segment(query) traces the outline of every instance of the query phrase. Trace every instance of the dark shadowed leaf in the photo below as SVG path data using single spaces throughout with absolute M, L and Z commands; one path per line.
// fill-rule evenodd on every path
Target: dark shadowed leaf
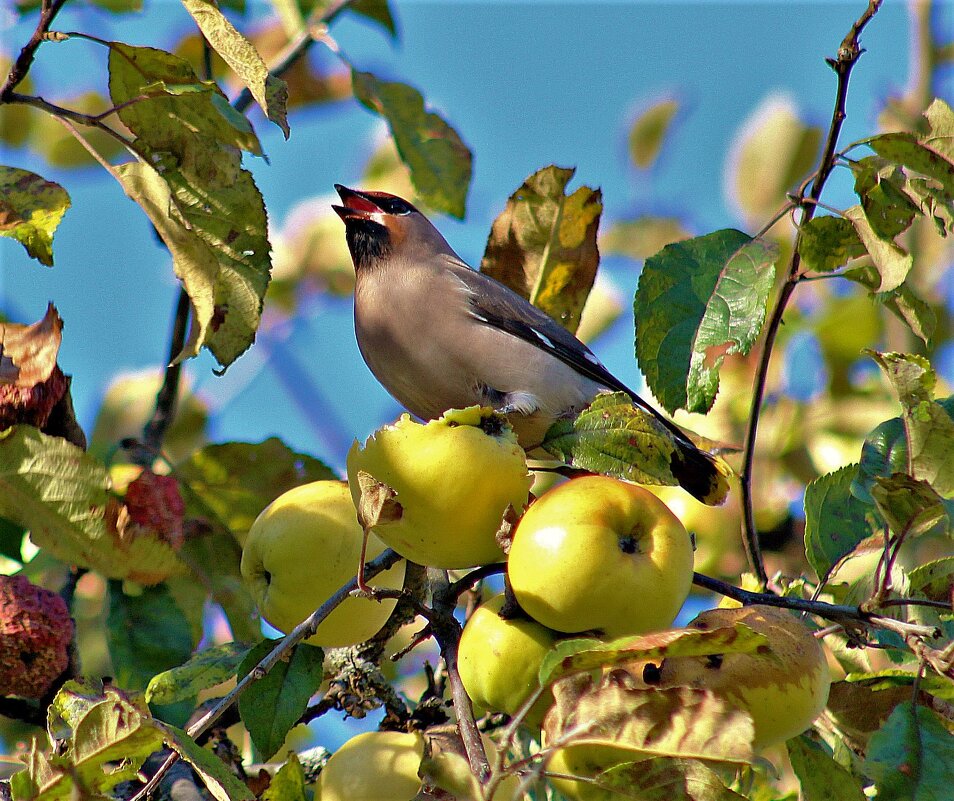
M 255 682 L 239 697 L 239 713 L 263 759 L 268 760 L 281 748 L 290 730 L 295 726 L 307 707 L 308 701 L 318 689 L 323 677 L 323 654 L 322 649 L 302 643 L 296 646 L 289 660 L 280 660 L 265 677 Z M 247 655 L 239 669 L 239 677 L 249 673 L 276 645 L 277 641 L 265 640 Z
M 540 308 L 571 332 L 576 332 L 587 297 L 594 283 L 599 260 L 597 245 L 597 230 L 602 209 L 601 192 L 587 187 L 581 187 L 568 196 L 565 189 L 576 170 L 551 165 L 531 175 L 508 200 L 506 207 L 493 224 L 481 264 L 481 271 L 502 282 Z
M 665 98 L 654 103 L 637 117 L 630 130 L 628 140 L 630 157 L 634 165 L 642 169 L 647 169 L 653 165 L 660 153 L 670 126 L 679 108 L 679 102 L 674 98 Z
M 431 208 L 460 218 L 464 217 L 466 196 L 470 185 L 472 155 L 456 131 L 438 115 L 425 109 L 423 97 L 417 90 L 402 83 L 382 81 L 370 73 L 352 70 L 352 86 L 355 96 L 366 108 L 386 119 L 402 161 L 410 168 L 412 182 L 423 202 Z
M 276 437 L 257 443 L 232 442 L 205 446 L 176 467 L 176 474 L 184 488 L 188 514 L 200 516 L 232 533 L 241 542 L 255 518 L 272 501 L 286 491 L 306 483 L 337 478 L 333 471 L 317 459 L 292 450 Z
M 346 10 L 357 14 L 379 25 L 394 39 L 398 36 L 397 28 L 387 0 L 354 0 L 346 6 Z
M 636 356 L 653 394 L 670 413 L 681 407 L 694 412 L 709 411 L 718 390 L 718 371 L 727 354 L 748 352 L 758 335 L 764 320 L 768 296 L 774 282 L 774 262 L 778 254 L 777 246 L 750 237 L 740 231 L 724 230 L 670 245 L 646 262 L 640 277 L 634 303 L 636 323 Z
M 835 762 L 827 748 L 808 735 L 801 735 L 787 741 L 786 745 L 792 766 L 800 785 L 802 801 L 865 801 L 866 797 L 858 779 Z
M 872 510 L 870 506 L 852 495 L 851 486 L 858 470 L 858 465 L 851 465 L 834 472 L 820 477 L 808 485 L 805 495 L 805 546 L 807 559 L 819 578 L 824 578 L 838 561 L 852 552 L 859 543 L 873 533 L 866 517 Z
M 268 68 L 256 49 L 228 20 L 216 6 L 206 0 L 183 0 L 184 7 L 192 16 L 207 41 L 242 81 L 267 117 L 281 129 L 288 140 L 289 132 L 286 113 L 287 87 L 282 79 L 269 75 Z
M 58 184 L 46 180 L 34 173 L 14 167 L 0 166 L 0 235 L 20 241 L 30 256 L 48 267 L 53 265 L 52 245 L 54 232 L 71 203 L 68 193 Z
M 863 768 L 866 775 L 875 781 L 879 801 L 939 801 L 949 796 L 954 783 L 954 740 L 934 712 L 924 707 L 905 701 L 897 706 L 884 726 L 872 736 Z
M 860 257 L 867 252 L 850 221 L 840 217 L 830 216 L 817 216 L 803 225 L 799 242 L 799 253 L 803 262 L 807 268 L 821 272 L 830 272 L 842 266 L 852 259 Z
M 157 674 L 150 679 L 146 688 L 145 695 L 147 703 L 168 704 L 196 697 L 200 691 L 217 685 L 235 676 L 238 667 L 251 648 L 234 641 L 207 648 L 195 654 L 181 665 Z
M 188 660 L 194 645 L 188 622 L 165 585 L 143 589 L 139 595 L 127 595 L 117 580 L 109 583 L 109 609 L 107 619 L 107 636 L 114 677 L 117 684 L 129 690 L 144 691 L 153 675 L 179 665 Z

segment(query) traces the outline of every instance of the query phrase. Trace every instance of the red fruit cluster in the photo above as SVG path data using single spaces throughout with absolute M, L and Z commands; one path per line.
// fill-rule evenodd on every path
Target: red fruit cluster
M 146 469 L 128 486 L 124 500 L 131 521 L 139 526 L 156 532 L 164 542 L 177 550 L 181 547 L 183 540 L 183 525 L 185 506 L 175 477 L 156 474 L 150 470 Z
M 69 664 L 69 646 L 73 636 L 74 627 L 65 601 L 55 593 L 34 585 L 25 576 L 0 576 L 0 694 L 5 696 L 14 695 L 34 699 L 41 699 Z

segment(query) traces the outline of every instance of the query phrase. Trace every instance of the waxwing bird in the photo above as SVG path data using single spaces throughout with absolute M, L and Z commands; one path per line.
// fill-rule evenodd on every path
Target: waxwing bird
M 697 448 L 685 434 L 611 374 L 585 344 L 513 290 L 464 263 L 430 221 L 410 203 L 386 192 L 352 190 L 335 184 L 343 205 L 333 207 L 345 224 L 347 241 L 356 273 L 354 317 L 357 342 L 365 362 L 382 385 L 411 413 L 424 420 L 437 418 L 449 409 L 475 405 L 490 406 L 507 414 L 522 446 L 529 450 L 540 443 L 554 420 L 581 412 L 599 392 L 614 391 L 629 394 L 634 404 L 655 417 L 671 433 L 676 446 L 670 470 L 683 488 L 704 502 L 721 502 L 726 490 L 725 471 L 713 456 Z

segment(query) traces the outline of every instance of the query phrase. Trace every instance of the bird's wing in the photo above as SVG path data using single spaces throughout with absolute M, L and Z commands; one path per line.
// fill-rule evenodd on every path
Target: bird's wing
M 582 375 L 612 390 L 626 393 L 635 404 L 661 422 L 680 441 L 694 447 L 684 432 L 615 377 L 599 360 L 589 348 L 547 314 L 515 292 L 491 277 L 472 269 L 462 261 L 448 258 L 448 266 L 468 291 L 470 312 L 475 319 L 485 324 L 504 331 L 550 353 Z

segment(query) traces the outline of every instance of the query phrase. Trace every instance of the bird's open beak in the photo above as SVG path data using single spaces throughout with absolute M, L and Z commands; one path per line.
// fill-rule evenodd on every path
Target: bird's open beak
M 332 205 L 333 209 L 344 222 L 350 219 L 360 219 L 367 220 L 374 214 L 380 214 L 385 212 L 370 197 L 358 191 L 350 189 L 339 184 L 335 184 L 335 188 L 343 203 L 344 206 Z

